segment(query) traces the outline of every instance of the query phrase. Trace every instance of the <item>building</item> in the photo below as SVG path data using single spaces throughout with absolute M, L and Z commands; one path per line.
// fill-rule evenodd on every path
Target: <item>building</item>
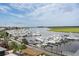
M 4 56 L 5 54 L 6 49 L 2 47 L 0 47 L 0 56 Z

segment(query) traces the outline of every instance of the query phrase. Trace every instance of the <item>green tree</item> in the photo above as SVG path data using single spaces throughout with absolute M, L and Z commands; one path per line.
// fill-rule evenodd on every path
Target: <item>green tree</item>
M 20 51 L 26 48 L 26 45 L 24 43 L 20 44 L 17 43 L 12 41 L 9 46 L 12 50 L 13 48 L 13 52 Z

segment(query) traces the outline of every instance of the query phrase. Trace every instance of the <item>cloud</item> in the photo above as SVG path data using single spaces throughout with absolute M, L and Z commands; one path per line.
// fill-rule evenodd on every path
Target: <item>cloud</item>
M 60 11 L 61 12 L 66 11 L 64 12 L 69 11 L 69 9 L 67 5 L 66 3 L 66 5 L 62 4 L 49 4 L 47 5 L 37 9 L 32 13 L 29 15 L 35 16 L 39 16 L 41 14 L 52 12 L 52 16 L 54 12 L 55 13 L 56 13 Z M 70 11 L 72 10 L 70 6 L 70 10 L 71 9 Z
M 52 3 L 47 4 L 43 4 L 39 3 L 41 4 L 37 3 L 39 4 L 32 3 L 34 4 L 28 3 L 24 4 L 26 3 L 10 3 L 12 4 L 7 4 L 10 6 L 5 5 L 7 6 L 1 6 L 0 8 L 1 12 L 2 12 L 6 13 L 3 15 L 7 14 L 10 15 L 15 18 L 16 18 L 15 22 L 18 18 L 18 21 L 14 23 L 18 23 L 22 24 L 25 23 L 23 24 L 36 25 L 55 25 L 53 26 L 58 25 L 79 25 L 79 19 L 78 21 L 79 17 L 79 5 L 75 4 L 55 4 L 57 3 L 51 4 Z
M 21 18 L 26 17 L 22 14 L 21 14 L 9 13 L 10 15 L 18 18 Z
M 23 18 L 23 17 L 28 17 L 30 13 L 30 14 L 38 9 L 39 9 L 45 6 L 47 6 L 48 4 L 45 4 L 43 3 L 42 5 L 41 3 L 36 3 L 34 4 L 34 3 L 11 3 L 7 5 L 2 5 L 0 6 L 0 11 L 2 13 L 8 14 L 14 16 L 14 17 Z M 31 15 L 30 16 L 31 16 Z
M 54 26 L 52 25 L 56 26 L 60 26 L 64 25 L 62 26 L 67 25 L 75 25 L 73 26 L 78 25 L 79 25 L 78 22 L 79 24 L 79 19 L 78 21 L 79 17 L 79 8 L 77 8 L 75 4 L 51 4 L 44 6 L 35 10 L 35 11 L 28 15 L 31 16 L 32 20 L 36 20 L 38 23 L 41 22 L 40 25 L 50 25 Z
M 2 13 L 6 13 L 9 12 L 7 11 L 11 9 L 7 6 L 0 6 L 0 12 Z
M 46 4 L 42 4 L 38 3 L 40 4 L 36 3 L 37 4 L 31 3 L 10 3 L 12 4 L 8 4 L 13 8 L 21 11 L 27 11 L 25 12 L 29 11 L 27 12 L 32 12 L 36 9 L 41 7 L 45 5 L 48 5 Z
M 10 14 L 13 15 L 17 17 L 24 17 L 28 17 L 28 13 L 29 14 L 35 11 L 35 10 L 44 6 L 48 4 L 43 4 L 37 3 L 33 4 L 35 3 L 13 3 L 9 4 L 10 8 L 11 6 L 12 8 L 18 10 L 16 11 L 24 12 L 24 14 L 20 14 L 16 13 L 15 14 L 13 13 Z M 22 15 L 23 15 L 24 16 L 22 16 Z
M 72 18 L 76 17 L 78 17 L 74 15 L 78 14 L 79 10 L 78 8 L 71 8 L 76 4 L 67 4 L 69 5 L 65 4 L 49 4 L 49 5 L 36 9 L 35 11 L 28 15 L 31 16 L 32 16 L 32 17 L 40 20 L 43 19 L 43 21 L 45 17 L 45 19 L 52 18 L 50 19 L 56 18 L 65 18 L 70 17 L 70 18 L 74 17 Z M 62 17 L 62 16 L 63 16 L 64 17 Z

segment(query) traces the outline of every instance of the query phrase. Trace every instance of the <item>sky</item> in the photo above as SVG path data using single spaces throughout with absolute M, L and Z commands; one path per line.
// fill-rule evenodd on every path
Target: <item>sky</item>
M 79 26 L 79 4 L 77 3 L 0 3 L 0 26 Z

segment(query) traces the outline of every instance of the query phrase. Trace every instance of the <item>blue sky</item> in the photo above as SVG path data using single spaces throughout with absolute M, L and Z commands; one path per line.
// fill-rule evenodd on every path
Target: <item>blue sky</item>
M 9 26 L 7 25 L 12 26 L 79 26 L 79 4 L 77 3 L 68 4 L 68 3 L 63 4 L 59 4 L 53 3 L 55 4 L 45 3 L 0 3 L 0 26 Z

